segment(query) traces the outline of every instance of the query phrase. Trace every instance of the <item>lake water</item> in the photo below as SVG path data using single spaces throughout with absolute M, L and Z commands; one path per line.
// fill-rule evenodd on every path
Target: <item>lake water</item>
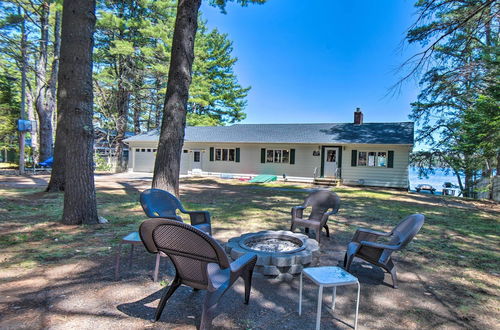
M 456 177 L 451 170 L 446 175 L 446 169 L 436 169 L 433 174 L 429 174 L 427 179 L 426 177 L 418 178 L 418 169 L 410 166 L 409 175 L 410 184 L 410 188 L 413 192 L 415 190 L 415 186 L 419 184 L 429 184 L 433 186 L 433 187 L 437 189 L 436 194 L 441 194 L 443 182 L 450 182 L 455 185 L 458 185 L 458 181 Z

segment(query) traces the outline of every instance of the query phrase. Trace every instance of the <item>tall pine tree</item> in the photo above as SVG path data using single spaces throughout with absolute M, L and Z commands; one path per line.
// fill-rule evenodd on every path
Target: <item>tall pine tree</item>
M 415 120 L 419 126 L 417 133 L 417 141 L 425 143 L 430 147 L 429 151 L 421 152 L 414 155 L 414 161 L 429 168 L 436 164 L 452 168 L 465 195 L 469 196 L 472 192 L 476 173 L 495 160 L 489 155 L 484 153 L 468 140 L 472 135 L 466 134 L 465 125 L 472 124 L 464 118 L 475 118 L 465 115 L 474 110 L 481 94 L 487 93 L 491 86 L 498 84 L 497 77 L 491 74 L 496 58 L 495 50 L 498 42 L 498 6 L 495 1 L 488 0 L 474 1 L 423 0 L 417 2 L 418 20 L 408 32 L 407 42 L 420 44 L 423 50 L 408 60 L 405 64 L 410 70 L 406 77 L 423 72 L 420 83 L 422 88 L 417 100 L 412 105 L 411 118 Z M 463 174 L 466 181 L 460 180 Z

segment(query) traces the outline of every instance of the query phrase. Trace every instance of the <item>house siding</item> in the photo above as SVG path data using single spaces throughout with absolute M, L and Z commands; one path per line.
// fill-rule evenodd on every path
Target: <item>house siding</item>
M 186 142 L 183 149 L 196 149 L 205 150 L 202 154 L 203 170 L 207 172 L 227 173 L 250 174 L 267 174 L 280 176 L 284 174 L 288 176 L 303 177 L 313 177 L 314 167 L 319 169 L 320 163 L 320 157 L 312 156 L 313 151 L 319 147 L 315 145 L 271 144 L 252 144 L 244 143 L 240 144 L 234 143 L 200 143 Z M 261 163 L 261 148 L 270 149 L 295 149 L 295 164 L 279 163 Z M 240 162 L 218 161 L 210 161 L 209 158 L 210 147 L 219 148 L 240 148 Z
M 299 177 L 312 178 L 316 168 L 316 174 L 320 175 L 322 155 L 313 157 L 313 153 L 328 145 L 308 144 L 281 144 L 271 143 L 267 144 L 245 143 L 206 143 L 186 142 L 183 149 L 189 153 L 181 153 L 181 174 L 187 174 L 192 168 L 193 150 L 201 151 L 202 172 L 226 173 L 231 174 L 267 174 L 281 176 L 285 174 L 290 177 Z M 354 145 L 339 146 L 342 153 L 341 176 L 344 183 L 353 185 L 360 184 L 363 179 L 362 185 L 404 188 L 408 187 L 408 172 L 410 145 L 370 145 L 366 144 Z M 394 159 L 393 168 L 356 166 L 351 165 L 352 150 L 365 151 L 394 151 Z M 145 153 L 148 155 L 138 155 L 135 148 L 146 149 L 157 148 L 157 142 L 130 142 L 131 154 L 129 161 L 129 168 L 135 171 L 152 172 L 154 168 L 154 153 Z M 261 148 L 270 149 L 295 149 L 295 164 L 271 163 L 261 163 Z M 240 148 L 240 162 L 218 161 L 210 161 L 210 147 L 219 148 Z
M 345 184 L 361 184 L 360 179 L 364 181 L 363 185 L 404 188 L 408 188 L 408 173 L 410 146 L 392 145 L 348 145 L 343 153 L 342 166 L 342 179 Z M 352 150 L 363 151 L 394 151 L 394 157 L 393 168 L 383 167 L 351 166 Z

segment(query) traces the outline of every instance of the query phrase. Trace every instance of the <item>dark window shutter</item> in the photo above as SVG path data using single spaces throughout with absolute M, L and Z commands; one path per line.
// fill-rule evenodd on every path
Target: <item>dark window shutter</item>
M 235 151 L 235 160 L 236 162 L 240 162 L 240 148 L 236 148 Z
M 352 150 L 351 157 L 351 166 L 355 167 L 356 165 L 357 167 L 357 150 Z
M 210 147 L 210 152 L 209 159 L 210 161 L 214 161 L 214 147 Z
M 388 155 L 387 166 L 389 168 L 393 168 L 394 166 L 394 151 L 388 151 Z
M 295 149 L 290 149 L 290 158 L 289 163 L 291 164 L 295 164 Z
M 261 163 L 265 163 L 266 159 L 266 150 L 265 148 L 261 148 Z

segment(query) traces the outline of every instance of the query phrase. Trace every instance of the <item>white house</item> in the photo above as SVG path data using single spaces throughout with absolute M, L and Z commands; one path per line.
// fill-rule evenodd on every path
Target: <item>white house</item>
M 414 141 L 414 122 L 374 123 L 363 123 L 363 115 L 359 109 L 354 114 L 354 123 L 284 124 L 237 124 L 230 126 L 206 127 L 186 127 L 184 145 L 181 160 L 181 174 L 196 172 L 216 174 L 250 175 L 267 174 L 299 179 L 328 178 L 340 179 L 345 184 L 352 184 L 404 188 L 408 188 L 408 177 L 409 157 Z M 135 172 L 153 172 L 154 163 L 159 134 L 158 129 L 150 132 L 134 136 L 124 140 L 130 146 L 129 169 Z

